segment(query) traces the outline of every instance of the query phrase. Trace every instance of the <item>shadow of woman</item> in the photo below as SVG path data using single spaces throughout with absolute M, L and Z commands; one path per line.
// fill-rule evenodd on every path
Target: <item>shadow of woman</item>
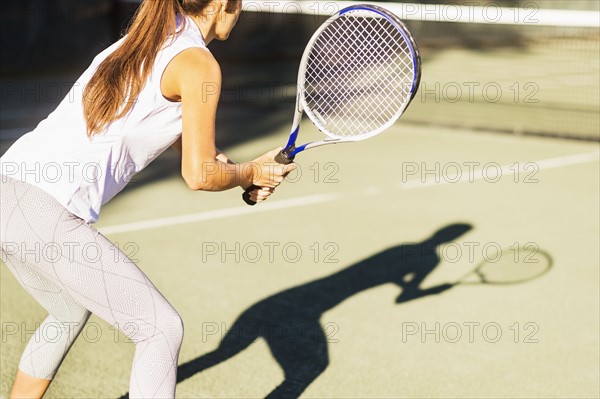
M 473 228 L 467 224 L 452 224 L 441 229 L 421 243 L 399 245 L 372 256 L 329 276 L 279 292 L 252 305 L 239 316 L 215 350 L 179 366 L 178 371 L 178 382 L 183 381 L 206 369 L 225 361 L 243 350 L 259 338 L 264 339 L 285 375 L 285 380 L 269 394 L 267 398 L 288 398 L 297 397 L 328 367 L 328 338 L 320 321 L 322 314 L 359 292 L 384 284 L 393 283 L 401 287 L 402 291 L 395 303 L 401 303 L 448 290 L 453 284 L 444 284 L 422 290 L 419 285 L 440 263 L 435 247 L 456 239 Z

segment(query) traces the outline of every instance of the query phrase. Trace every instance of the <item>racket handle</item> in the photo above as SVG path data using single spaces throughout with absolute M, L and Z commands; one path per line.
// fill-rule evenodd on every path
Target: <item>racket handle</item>
M 275 161 L 280 164 L 286 165 L 290 164 L 294 161 L 294 157 L 289 155 L 282 149 L 275 157 Z M 260 189 L 260 187 L 253 185 L 246 189 L 242 196 L 243 199 L 248 205 L 253 206 L 257 204 L 250 197 L 250 192 L 256 189 Z
M 252 206 L 256 205 L 256 201 L 255 203 L 250 197 L 250 192 L 256 189 L 260 189 L 261 188 L 255 185 L 253 185 L 246 189 L 245 191 L 242 196 L 242 197 L 246 204 Z
M 286 153 L 285 150 L 281 150 L 275 157 L 275 161 L 280 164 L 286 165 L 291 164 L 294 160 L 294 156 L 291 156 Z

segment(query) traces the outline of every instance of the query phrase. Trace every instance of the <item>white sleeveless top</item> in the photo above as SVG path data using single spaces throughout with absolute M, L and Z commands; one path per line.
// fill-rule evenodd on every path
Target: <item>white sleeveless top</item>
M 18 139 L 0 159 L 0 174 L 37 186 L 54 197 L 72 213 L 91 223 L 97 221 L 102 206 L 122 190 L 135 174 L 143 169 L 179 138 L 182 131 L 182 116 L 181 103 L 165 100 L 160 89 L 160 81 L 164 71 L 172 59 L 182 51 L 193 47 L 206 48 L 201 32 L 189 17 L 178 17 L 178 26 L 185 20 L 185 28 L 178 33 L 174 41 L 170 37 L 158 54 L 151 73 L 130 113 L 107 126 L 103 131 L 89 139 L 86 133 L 86 126 L 83 114 L 82 99 L 83 90 L 102 61 L 120 45 L 123 38 L 96 56 L 91 65 L 76 82 L 67 96 L 52 113 L 31 132 Z

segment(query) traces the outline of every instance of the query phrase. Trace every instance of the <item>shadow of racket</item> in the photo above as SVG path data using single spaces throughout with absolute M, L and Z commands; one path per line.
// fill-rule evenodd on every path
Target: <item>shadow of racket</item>
M 531 281 L 540 277 L 548 272 L 553 267 L 553 261 L 550 255 L 546 252 L 534 246 L 526 246 L 513 249 L 505 249 L 498 253 L 495 257 L 484 260 L 480 263 L 472 270 L 456 281 L 453 285 L 476 285 L 480 284 L 505 285 L 519 284 Z

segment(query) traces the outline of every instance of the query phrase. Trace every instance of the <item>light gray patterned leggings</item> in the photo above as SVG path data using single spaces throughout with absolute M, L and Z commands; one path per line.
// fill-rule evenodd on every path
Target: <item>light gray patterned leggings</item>
M 130 380 L 130 398 L 174 398 L 178 355 L 183 336 L 183 326 L 180 316 L 141 270 L 111 242 L 91 226 L 72 214 L 53 198 L 37 187 L 0 175 L 0 253 L 2 260 L 20 283 L 48 312 L 48 316 L 27 344 L 19 365 L 20 370 L 31 376 L 43 379 L 52 379 L 70 348 L 92 312 L 110 324 L 121 329 L 136 345 Z M 62 332 L 49 338 L 44 336 L 48 326 Z

